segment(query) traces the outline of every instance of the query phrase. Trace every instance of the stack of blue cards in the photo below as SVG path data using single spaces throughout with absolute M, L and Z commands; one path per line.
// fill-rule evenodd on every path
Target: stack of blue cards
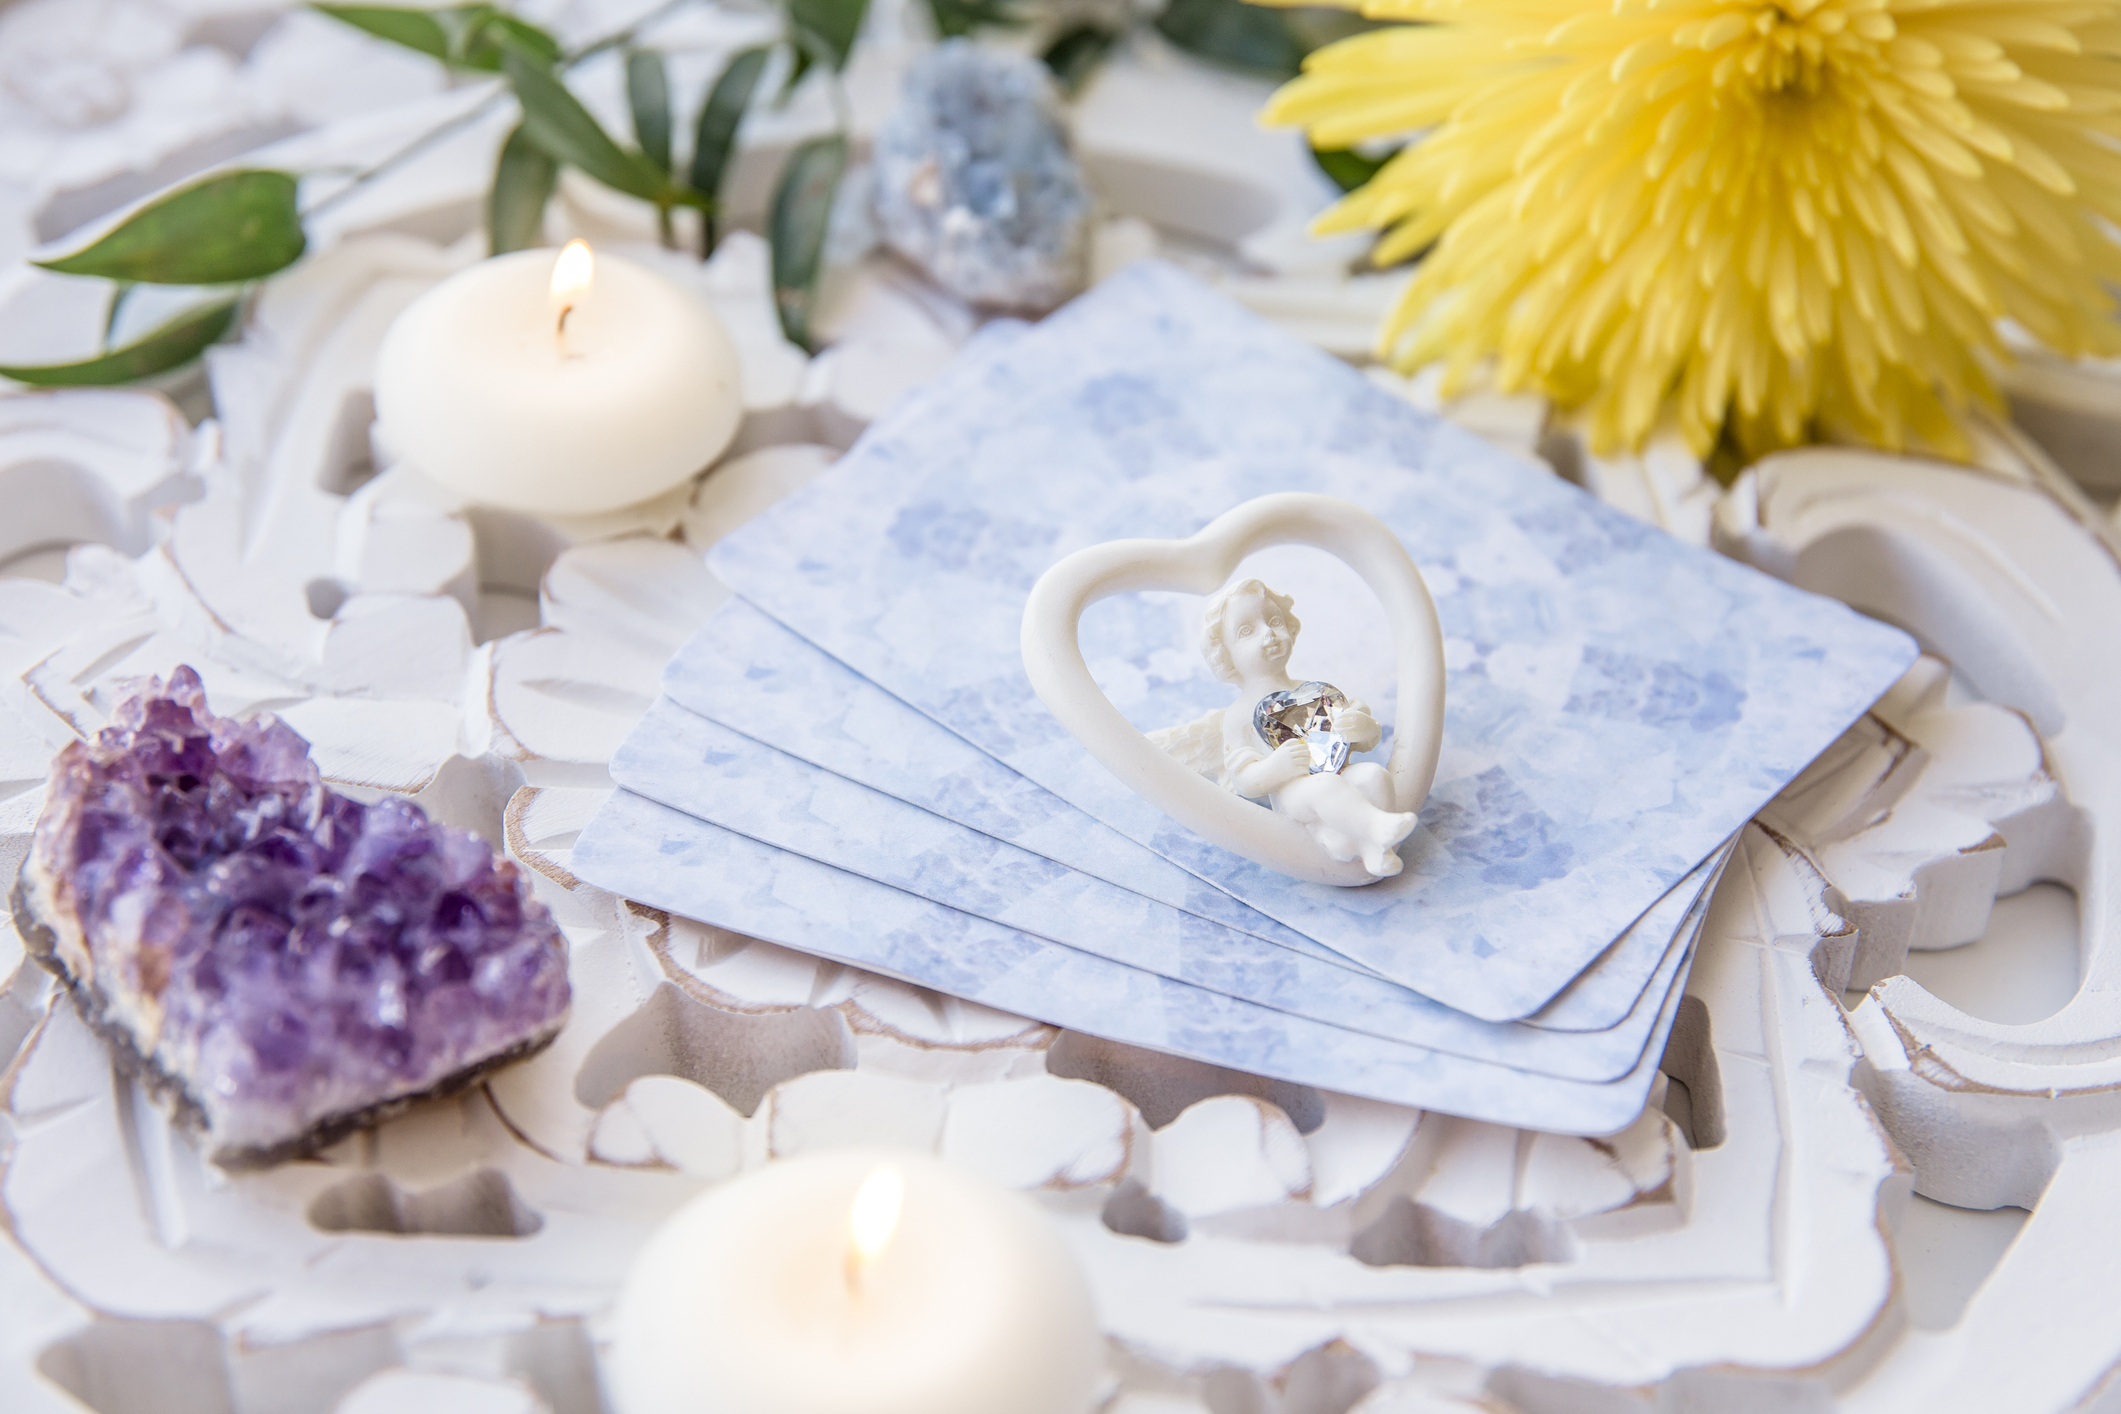
M 1717 871 L 1736 830 L 1891 685 L 1917 652 L 1906 635 L 1638 524 L 1548 474 L 1429 417 L 1171 268 L 1143 263 L 1036 326 L 992 325 L 819 480 L 718 544 L 708 563 L 737 593 L 667 667 L 661 697 L 612 764 L 620 788 L 577 843 L 571 867 L 589 881 L 650 905 L 1089 1034 L 1294 1082 L 1514 1125 L 1574 1133 L 1615 1131 L 1639 1114 L 1654 1078 Z M 1430 586 L 1445 634 L 1449 697 L 1440 768 L 1397 877 L 1357 889 L 1299 883 L 1207 844 L 1129 792 L 1052 719 L 1029 688 L 1017 649 L 1024 601 L 1038 575 L 1069 551 L 1115 538 L 1183 538 L 1243 500 L 1296 489 L 1358 503 L 1399 533 Z M 1116 706 L 1143 731 L 1188 721 L 1230 699 L 1198 654 L 1200 599 L 1143 593 L 1095 604 L 1079 628 L 1086 660 Z M 1290 672 L 1335 682 L 1391 721 L 1393 666 L 1379 607 L 1352 572 L 1320 551 L 1282 547 L 1242 568 L 1295 599 L 1303 625 Z

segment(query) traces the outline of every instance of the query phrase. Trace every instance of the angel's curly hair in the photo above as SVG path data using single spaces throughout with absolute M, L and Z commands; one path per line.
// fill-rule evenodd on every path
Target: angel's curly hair
M 1258 578 L 1247 578 L 1226 587 L 1208 599 L 1204 607 L 1201 634 L 1201 652 L 1213 674 L 1222 682 L 1235 685 L 1242 682 L 1223 638 L 1222 621 L 1224 609 L 1229 600 L 1240 595 L 1257 592 L 1274 609 L 1285 617 L 1292 640 L 1301 630 L 1300 620 L 1293 614 L 1293 597 L 1273 592 Z

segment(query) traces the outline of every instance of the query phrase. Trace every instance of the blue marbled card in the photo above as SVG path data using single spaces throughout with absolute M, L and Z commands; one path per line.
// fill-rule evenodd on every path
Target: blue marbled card
M 1646 935 L 1644 951 L 1663 960 L 1632 1011 L 1606 1031 L 1572 1032 L 1474 1020 L 1404 988 L 1216 924 L 974 830 L 771 748 L 665 700 L 657 702 L 611 763 L 620 786 L 722 829 L 1073 950 L 1293 1015 L 1466 1058 L 1594 1083 L 1618 1080 L 1636 1067 L 1677 972 L 1694 909 L 1714 870 L 1700 868 L 1636 922 L 1630 933 Z M 704 921 L 738 928 L 725 916 L 705 915 Z
M 722 604 L 664 668 L 663 694 L 692 711 L 818 766 L 1136 893 L 1342 966 L 1359 965 L 1259 913 L 1080 811 L 853 672 L 739 597 Z
M 1509 1125 L 1573 1134 L 1606 1134 L 1625 1127 L 1641 1113 L 1684 989 L 1675 982 L 1666 992 L 1638 1062 L 1624 1077 L 1604 1084 L 1546 1076 L 1377 1037 L 1269 1008 L 1048 941 L 770 846 L 621 789 L 600 810 L 571 851 L 570 868 L 605 889 L 756 937 L 946 991 L 954 996 L 1092 1034 L 1296 1083 Z
M 1362 376 L 1166 265 L 1134 266 L 1029 331 L 982 343 L 896 410 L 821 478 L 718 544 L 709 565 L 745 597 L 843 663 L 1057 795 L 1258 911 L 1392 980 L 1476 1018 L 1513 1021 L 1536 1013 L 1880 696 L 1917 653 L 1907 635 L 1653 530 L 1371 386 Z M 1023 601 L 1037 575 L 1068 551 L 1115 538 L 1185 536 L 1243 500 L 1285 489 L 1335 494 L 1371 510 L 1399 533 L 1428 579 L 1446 634 L 1449 697 L 1441 768 L 1398 877 L 1358 890 L 1300 884 L 1208 845 L 1123 788 L 1045 713 L 1022 674 L 1017 645 Z M 1144 595 L 1098 604 L 1081 626 L 1086 657 L 1118 707 L 1140 727 L 1185 722 L 1228 696 L 1200 662 L 1177 597 Z M 1386 678 L 1356 633 L 1313 632 L 1375 606 L 1315 590 L 1335 581 L 1329 565 L 1306 587 L 1284 578 L 1306 623 L 1294 669 L 1344 685 Z
M 971 829 L 1156 902 L 1366 977 L 1376 974 L 1255 911 L 1066 803 L 845 667 L 740 598 L 731 598 L 677 653 L 663 673 L 663 690 L 672 701 L 760 743 Z M 1601 1031 L 1615 1026 L 1637 1007 L 1654 974 L 1670 959 L 1669 928 L 1631 927 L 1528 1023 L 1554 1031 Z M 706 768 L 693 764 L 660 785 L 635 785 L 639 792 L 680 808 L 690 808 L 676 795 Z M 1034 917 L 1002 920 L 1051 936 Z M 792 847 L 840 864 L 800 844 Z M 1690 896 L 1685 880 L 1672 893 Z

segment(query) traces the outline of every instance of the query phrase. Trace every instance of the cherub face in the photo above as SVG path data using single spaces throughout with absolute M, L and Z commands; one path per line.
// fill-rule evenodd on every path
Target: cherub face
M 1249 681 L 1282 673 L 1296 638 L 1285 613 L 1256 591 L 1232 597 L 1224 606 L 1222 624 L 1223 643 L 1230 654 L 1232 665 L 1242 680 Z

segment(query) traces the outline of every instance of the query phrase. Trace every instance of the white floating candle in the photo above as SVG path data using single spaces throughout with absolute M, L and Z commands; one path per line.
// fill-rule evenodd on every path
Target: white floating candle
M 374 393 L 384 441 L 422 473 L 477 501 L 545 514 L 586 514 L 629 506 L 676 486 L 708 466 L 733 437 L 743 409 L 736 351 L 711 310 L 680 284 L 638 263 L 592 252 L 578 241 L 561 252 L 522 251 L 481 262 L 449 278 L 413 302 L 389 327 L 378 353 Z
M 1087 1414 L 1102 1362 L 1086 1286 L 1051 1226 L 1029 1201 L 920 1154 L 847 1148 L 770 1163 L 706 1193 L 684 1207 L 651 1239 L 628 1276 L 616 1313 L 608 1383 L 619 1414 Z

